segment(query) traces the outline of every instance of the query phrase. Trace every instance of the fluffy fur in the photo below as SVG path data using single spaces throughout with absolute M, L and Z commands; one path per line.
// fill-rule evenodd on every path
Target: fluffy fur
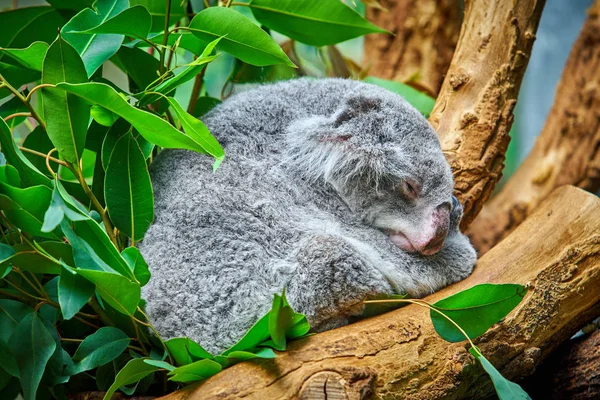
M 216 354 L 236 342 L 270 307 L 273 295 L 286 287 L 288 300 L 296 311 L 306 314 L 314 329 L 323 330 L 346 324 L 349 317 L 360 312 L 360 307 L 351 307 L 370 295 L 402 293 L 420 297 L 469 275 L 477 257 L 468 240 L 457 228 L 462 208 L 452 197 L 453 180 L 435 133 L 425 119 L 401 97 L 373 85 L 343 79 L 301 79 L 263 86 L 232 97 L 201 118 L 225 149 L 226 159 L 214 174 L 209 157 L 183 150 L 164 150 L 150 167 L 155 191 L 155 220 L 140 248 L 151 268 L 152 278 L 143 290 L 149 317 L 163 337 L 188 336 Z M 424 235 L 447 235 L 440 250 L 429 256 L 404 251 L 389 238 L 402 236 L 414 244 L 428 240 Z M 406 192 L 406 182 L 411 182 L 418 196 Z

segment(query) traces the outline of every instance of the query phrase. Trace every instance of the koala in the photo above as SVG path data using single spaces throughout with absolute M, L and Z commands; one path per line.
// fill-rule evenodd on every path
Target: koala
M 288 301 L 296 311 L 304 314 L 316 332 L 344 325 L 362 311 L 361 301 L 375 295 L 407 294 L 419 298 L 471 274 L 477 254 L 458 227 L 463 208 L 453 195 L 453 176 L 441 150 L 436 133 L 421 114 L 398 95 L 376 86 L 352 80 L 304 78 L 262 86 L 234 95 L 201 118 L 224 148 L 227 158 L 213 174 L 210 157 L 185 150 L 163 150 L 150 167 L 155 195 L 155 219 L 140 247 L 153 276 L 143 290 L 148 316 L 160 334 L 166 338 L 188 336 L 216 355 L 238 341 L 251 326 L 270 309 L 273 296 L 285 287 Z

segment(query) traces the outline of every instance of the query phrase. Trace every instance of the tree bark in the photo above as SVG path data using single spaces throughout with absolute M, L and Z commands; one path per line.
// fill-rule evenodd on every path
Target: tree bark
M 501 1 L 497 0 L 465 0 L 465 14 L 457 47 L 429 121 L 438 132 L 443 150 L 453 169 L 455 180 L 455 193 L 466 209 L 462 223 L 462 228 L 466 227 L 478 213 L 501 176 L 513 118 L 513 110 L 534 40 L 538 24 L 545 1 L 540 0 Z
M 589 11 L 587 20 L 570 54 L 555 96 L 555 100 L 547 121 L 532 151 L 525 161 L 498 194 L 487 204 L 469 229 L 469 235 L 480 253 L 485 253 L 524 220 L 531 211 L 556 187 L 566 184 L 576 185 L 587 190 L 596 191 L 600 186 L 600 0 L 597 0 Z
M 366 64 L 372 63 L 369 70 L 370 75 L 410 84 L 436 97 L 455 50 L 461 23 L 459 0 L 384 0 L 379 3 L 388 11 L 372 7 L 367 8 L 367 16 L 370 21 L 394 34 L 390 35 L 373 34 L 366 36 L 364 49 Z
M 234 398 L 257 399 L 342 399 L 377 398 L 434 399 L 482 398 L 493 392 L 491 381 L 468 352 L 468 343 L 447 343 L 434 332 L 427 310 L 415 305 L 410 306 L 345 327 L 313 336 L 293 343 L 275 359 L 238 364 L 198 385 L 191 386 L 167 396 L 168 400 Z M 600 201 L 597 197 L 574 187 L 561 187 L 549 196 L 535 212 L 505 240 L 480 259 L 473 274 L 468 278 L 426 298 L 431 303 L 474 285 L 484 283 L 514 283 L 527 284 L 531 287 L 523 301 L 501 322 L 475 341 L 484 354 L 507 378 L 515 380 L 532 373 L 536 367 L 548 354 L 600 311 L 598 289 L 600 281 Z
M 525 384 L 525 388 L 530 388 L 530 394 L 535 398 L 557 400 L 567 399 L 574 400 L 600 399 L 600 330 L 597 330 L 589 335 L 570 340 L 554 352 Z

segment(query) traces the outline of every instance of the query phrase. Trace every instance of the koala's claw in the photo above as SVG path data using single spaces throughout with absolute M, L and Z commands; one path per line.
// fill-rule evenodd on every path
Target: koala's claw
M 452 207 L 450 215 L 450 228 L 449 226 L 450 231 L 459 230 L 459 226 L 463 215 L 463 206 L 455 196 L 452 196 Z

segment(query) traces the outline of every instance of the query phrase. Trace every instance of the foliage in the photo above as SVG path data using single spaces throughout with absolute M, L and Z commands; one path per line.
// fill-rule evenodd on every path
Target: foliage
M 106 391 L 106 399 L 118 390 L 127 393 L 160 393 L 178 388 L 180 384 L 204 379 L 237 362 L 255 358 L 274 358 L 273 350 L 285 350 L 287 341 L 305 336 L 310 329 L 305 317 L 293 311 L 283 295 L 275 294 L 271 311 L 256 323 L 239 342 L 220 355 L 212 355 L 187 337 L 163 341 L 145 316 L 141 289 L 151 278 L 147 265 L 136 246 L 153 220 L 153 198 L 148 166 L 162 148 L 188 149 L 213 157 L 215 170 L 224 159 L 224 151 L 198 117 L 210 110 L 237 86 L 305 75 L 365 78 L 365 72 L 332 45 L 342 41 L 383 30 L 369 23 L 351 6 L 336 0 L 301 1 L 253 0 L 249 2 L 209 1 L 197 8 L 182 0 L 48 0 L 49 6 L 23 8 L 0 12 L 0 127 L 0 367 L 0 398 L 13 398 L 19 391 L 26 400 L 42 397 L 65 398 L 66 393 L 96 389 Z M 434 100 L 404 84 L 374 79 L 370 80 L 400 93 L 427 115 Z M 507 305 L 486 322 L 491 325 L 512 308 Z M 290 39 L 278 44 L 269 29 L 286 35 Z M 470 320 L 455 312 L 451 318 L 469 326 Z M 438 331 L 453 329 L 452 325 L 437 326 Z M 482 326 L 472 330 L 481 334 Z

